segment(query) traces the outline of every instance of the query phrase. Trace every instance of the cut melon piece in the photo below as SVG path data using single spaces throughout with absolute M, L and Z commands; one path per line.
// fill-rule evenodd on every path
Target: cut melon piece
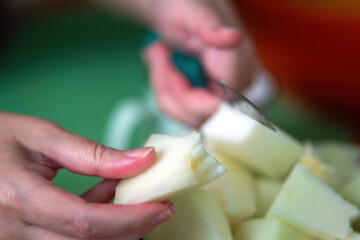
M 195 190 L 175 198 L 173 201 L 177 209 L 177 212 L 171 220 L 158 226 L 155 230 L 145 237 L 145 240 L 205 240 L 232 240 L 231 230 L 221 206 L 217 198 L 212 195 L 212 193 L 199 189 Z
M 352 231 L 350 223 L 359 216 L 359 211 L 356 207 L 342 199 L 343 198 L 331 188 L 315 177 L 309 171 L 299 164 L 297 164 L 284 184 L 268 213 L 267 216 L 272 217 L 277 217 L 313 236 L 324 240 L 331 239 L 337 239 L 346 238 Z
M 298 141 L 279 129 L 273 131 L 258 123 L 228 104 L 223 103 L 215 114 L 203 125 L 202 130 L 206 143 L 218 151 L 235 159 L 258 173 L 270 178 L 281 178 L 288 172 L 298 159 L 302 150 L 302 146 Z
M 272 204 L 282 186 L 282 182 L 274 180 L 261 178 L 257 178 L 256 180 L 255 178 L 255 187 L 257 194 L 257 202 L 258 210 L 256 216 L 261 217 L 263 217 Z
M 219 154 L 207 148 L 207 151 L 216 157 L 221 164 L 228 170 L 228 172 L 207 186 L 219 197 L 222 204 L 225 210 L 227 216 L 231 224 L 237 223 L 241 220 L 248 218 L 252 216 L 256 213 L 257 209 L 256 204 L 256 195 L 253 176 L 250 172 L 246 170 L 237 162 L 232 160 L 225 156 Z
M 340 192 L 345 199 L 354 204 L 360 207 L 360 170 L 352 179 L 341 188 Z
M 343 183 L 347 182 L 356 175 L 360 168 L 359 162 L 360 158 L 360 148 L 358 145 L 341 142 L 331 141 L 325 141 L 316 144 L 316 148 L 323 157 L 323 160 L 329 163 L 336 168 L 339 174 L 341 174 L 344 179 Z
M 355 232 L 352 232 L 348 237 L 343 240 L 360 240 L 360 234 Z
M 315 240 L 314 238 L 297 229 L 286 223 L 276 218 L 267 218 L 261 219 L 250 220 L 246 222 L 240 224 L 236 230 L 234 240 Z
M 333 188 L 338 189 L 342 183 L 344 181 L 343 180 L 341 175 L 337 173 L 337 171 L 334 167 L 329 164 L 324 162 L 321 158 L 312 144 L 308 142 L 308 143 L 305 144 L 303 153 L 300 159 L 300 164 L 308 170 L 316 177 Z
M 155 147 L 156 153 L 156 162 L 148 169 L 133 177 L 121 180 L 116 189 L 116 194 L 114 203 L 119 204 L 133 204 L 151 201 L 161 201 L 169 198 L 181 192 L 198 185 L 209 182 L 226 172 L 226 169 L 213 157 L 206 152 L 202 146 L 201 137 L 199 133 L 193 131 L 181 136 L 172 136 L 152 134 L 144 146 L 149 147 Z

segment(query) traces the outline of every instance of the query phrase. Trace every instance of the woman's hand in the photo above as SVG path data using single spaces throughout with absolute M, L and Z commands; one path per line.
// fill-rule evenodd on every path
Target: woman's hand
M 106 204 L 113 198 L 118 179 L 132 176 L 151 166 L 155 159 L 155 152 L 153 148 L 142 148 L 125 151 L 112 149 L 90 140 L 71 133 L 57 125 L 44 119 L 8 113 L 0 112 L 0 239 L 32 239 L 36 240 L 47 239 L 112 239 L 137 240 L 161 223 L 170 219 L 173 214 L 173 207 L 170 202 L 156 203 L 148 203 L 126 206 L 122 205 Z M 80 197 L 65 191 L 55 186 L 51 181 L 62 167 L 77 174 L 100 177 L 106 179 L 93 187 Z
M 158 42 L 149 46 L 145 53 L 145 58 L 150 70 L 150 77 L 159 106 L 171 116 L 193 127 L 197 127 L 217 109 L 220 100 L 206 90 L 194 88 L 189 84 L 184 75 L 180 73 L 172 63 L 170 53 L 170 47 L 179 49 L 185 52 L 198 56 L 204 66 L 207 76 L 215 80 L 224 80 L 235 89 L 240 90 L 250 82 L 257 69 L 257 64 L 253 49 L 248 38 L 240 33 L 240 25 L 230 1 L 226 0 L 153 0 L 153 12 L 152 23 L 157 31 L 163 38 L 163 42 Z

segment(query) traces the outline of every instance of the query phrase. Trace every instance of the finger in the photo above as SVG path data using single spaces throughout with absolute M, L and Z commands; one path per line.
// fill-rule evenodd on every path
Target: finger
M 224 48 L 228 48 L 238 46 L 241 42 L 242 37 L 241 33 L 238 29 L 228 26 L 226 22 L 223 18 L 218 10 L 216 10 L 216 6 L 214 6 L 208 3 L 207 4 L 201 3 L 192 3 L 191 9 L 186 11 L 187 16 L 182 20 L 190 31 L 198 36 L 202 40 L 205 45 L 209 45 L 215 47 Z
M 32 128 L 21 131 L 21 126 L 25 127 L 29 125 L 29 122 L 24 123 L 16 130 L 20 131 L 18 139 L 23 146 L 30 151 L 42 154 L 56 162 L 63 167 L 78 174 L 95 176 L 108 179 L 116 179 L 129 177 L 138 174 L 152 165 L 156 158 L 156 154 L 154 148 L 141 148 L 124 151 L 113 149 L 91 140 L 74 134 L 51 122 L 37 118 L 25 117 L 21 119 L 32 121 Z M 36 159 L 41 163 L 41 158 Z
M 78 240 L 81 238 L 75 237 L 71 237 L 47 230 L 37 226 L 29 226 L 26 233 L 27 239 L 46 240 Z M 93 238 L 87 240 L 138 240 L 143 236 L 147 235 L 148 230 L 141 230 L 139 231 L 131 234 L 119 236 L 110 237 L 102 238 Z
M 115 194 L 115 189 L 117 185 L 119 182 L 119 180 L 103 180 L 91 188 L 87 191 L 81 196 L 86 202 L 91 203 L 108 203 L 114 198 Z
M 223 26 L 218 26 L 216 27 L 204 28 L 198 31 L 198 33 L 204 43 L 213 47 L 222 48 L 233 48 L 239 46 L 241 43 L 242 37 L 241 32 L 237 29 L 229 27 Z
M 191 116 L 197 120 L 196 124 L 192 127 L 199 127 L 199 125 L 216 111 L 220 103 L 220 99 L 215 96 L 207 90 L 199 88 L 195 88 L 183 78 L 173 78 L 173 96 L 182 110 L 184 114 Z
M 29 224 L 34 225 L 67 236 L 82 238 L 102 238 L 128 234 L 168 220 L 172 217 L 173 213 L 166 203 L 148 203 L 133 205 L 97 204 L 87 204 L 83 199 L 58 188 L 49 182 L 45 182 L 40 176 L 34 174 L 26 173 L 18 178 L 22 183 L 14 212 L 20 219 Z
M 169 51 L 165 45 L 161 43 L 156 43 L 150 46 L 149 46 L 146 52 L 146 58 L 150 71 L 150 75 L 151 83 L 153 87 L 155 94 L 156 100 L 161 109 L 167 114 L 171 117 L 191 126 L 196 125 L 198 122 L 197 118 L 195 118 L 191 115 L 187 114 L 184 110 L 178 103 L 178 99 L 174 98 L 173 89 L 177 86 L 173 86 L 176 81 L 172 81 L 177 78 L 181 78 L 186 81 L 185 77 L 176 70 L 171 61 L 170 55 Z

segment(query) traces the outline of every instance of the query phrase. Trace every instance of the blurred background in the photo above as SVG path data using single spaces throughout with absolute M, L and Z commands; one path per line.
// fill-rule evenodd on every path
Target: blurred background
M 0 60 L 0 110 L 30 115 L 45 118 L 59 124 L 70 131 L 102 143 L 106 143 L 106 137 L 110 116 L 118 104 L 131 99 L 138 99 L 142 101 L 149 91 L 146 69 L 141 60 L 141 40 L 147 29 L 141 25 L 94 7 L 84 6 L 58 9 L 49 13 L 26 17 L 18 21 L 9 21 L 7 25 L 2 26 L 3 39 Z M 349 140 L 352 134 L 349 128 L 334 122 L 331 118 L 322 117 L 305 109 L 302 105 L 295 103 L 291 95 L 282 91 L 263 111 L 268 118 L 275 124 L 300 140 L 309 140 L 316 141 L 324 139 Z M 74 175 L 62 169 L 53 181 L 59 186 L 76 194 L 80 194 L 100 179 Z M 133 138 L 129 147 L 139 147 L 146 140 L 142 138 Z

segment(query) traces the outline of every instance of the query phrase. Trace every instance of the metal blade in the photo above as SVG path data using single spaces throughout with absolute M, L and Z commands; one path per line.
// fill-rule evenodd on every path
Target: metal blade
M 208 80 L 208 86 L 209 90 L 219 97 L 233 106 L 249 117 L 258 122 L 264 126 L 274 131 L 276 131 L 275 127 L 271 123 L 260 111 L 253 103 L 244 96 L 238 92 L 227 85 L 224 81 Z

